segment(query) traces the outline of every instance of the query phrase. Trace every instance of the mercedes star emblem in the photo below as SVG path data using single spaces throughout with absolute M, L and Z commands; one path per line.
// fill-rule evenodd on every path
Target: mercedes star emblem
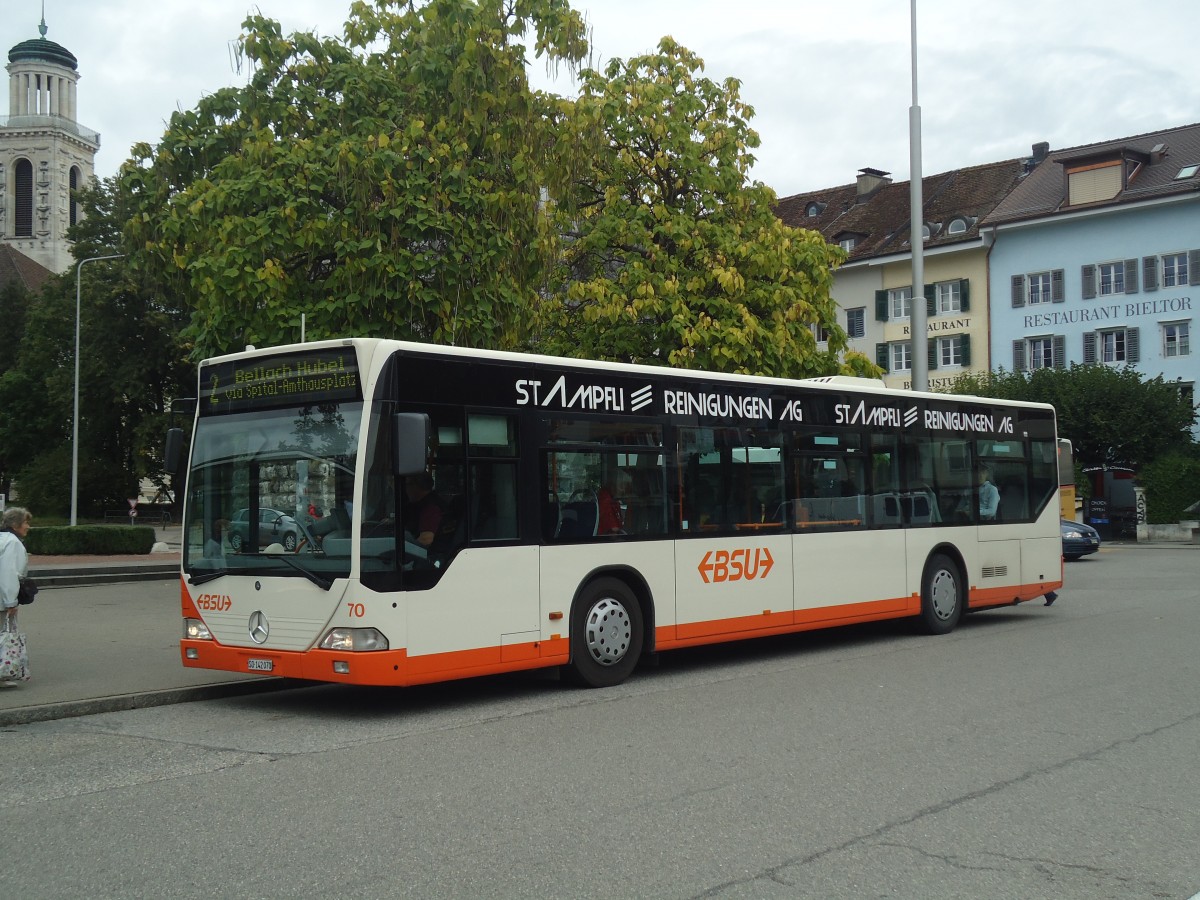
M 265 642 L 269 634 L 269 623 L 267 618 L 262 611 L 255 611 L 249 618 L 248 628 L 251 639 L 256 643 L 261 644 Z

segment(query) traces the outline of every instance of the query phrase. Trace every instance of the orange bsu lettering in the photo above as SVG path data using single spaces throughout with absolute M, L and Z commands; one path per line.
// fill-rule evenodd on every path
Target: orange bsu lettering
M 715 583 L 766 578 L 773 566 L 773 557 L 767 547 L 744 548 L 731 551 L 725 550 L 707 551 L 697 567 L 704 583 Z
M 196 607 L 203 610 L 221 612 L 229 610 L 233 604 L 230 595 L 206 594 L 201 594 L 196 598 L 195 603 Z

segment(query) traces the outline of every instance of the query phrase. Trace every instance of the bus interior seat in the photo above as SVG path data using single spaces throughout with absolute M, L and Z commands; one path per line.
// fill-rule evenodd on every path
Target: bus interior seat
M 562 522 L 559 531 L 559 537 L 567 539 L 591 536 L 595 536 L 598 526 L 598 501 L 594 494 L 590 499 L 578 500 L 573 500 L 567 503 L 562 511 Z

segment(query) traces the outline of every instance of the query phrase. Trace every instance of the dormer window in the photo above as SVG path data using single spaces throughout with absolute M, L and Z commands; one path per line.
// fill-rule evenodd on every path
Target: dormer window
M 1068 186 L 1068 204 L 1073 205 L 1112 199 L 1121 191 L 1123 171 L 1121 160 L 1117 159 L 1111 161 L 1082 166 L 1067 170 Z
M 1174 178 L 1174 180 L 1182 180 L 1194 177 L 1200 169 L 1200 165 L 1192 164 L 1181 168 Z
M 852 251 L 855 247 L 858 240 L 857 236 L 851 235 L 849 236 L 845 236 L 839 239 L 839 247 L 848 252 Z
M 822 213 L 825 208 L 825 205 L 817 202 L 810 202 L 805 209 L 805 216 L 808 218 L 816 218 Z
M 947 231 L 948 234 L 953 235 L 964 234 L 968 229 L 968 223 L 966 219 L 960 218 L 953 218 L 949 224 Z

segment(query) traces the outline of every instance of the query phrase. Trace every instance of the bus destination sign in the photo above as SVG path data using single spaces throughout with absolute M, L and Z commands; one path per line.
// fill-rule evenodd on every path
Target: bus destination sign
M 336 348 L 224 362 L 203 366 L 200 371 L 200 415 L 215 415 L 276 406 L 296 406 L 361 400 L 361 386 L 354 348 Z

